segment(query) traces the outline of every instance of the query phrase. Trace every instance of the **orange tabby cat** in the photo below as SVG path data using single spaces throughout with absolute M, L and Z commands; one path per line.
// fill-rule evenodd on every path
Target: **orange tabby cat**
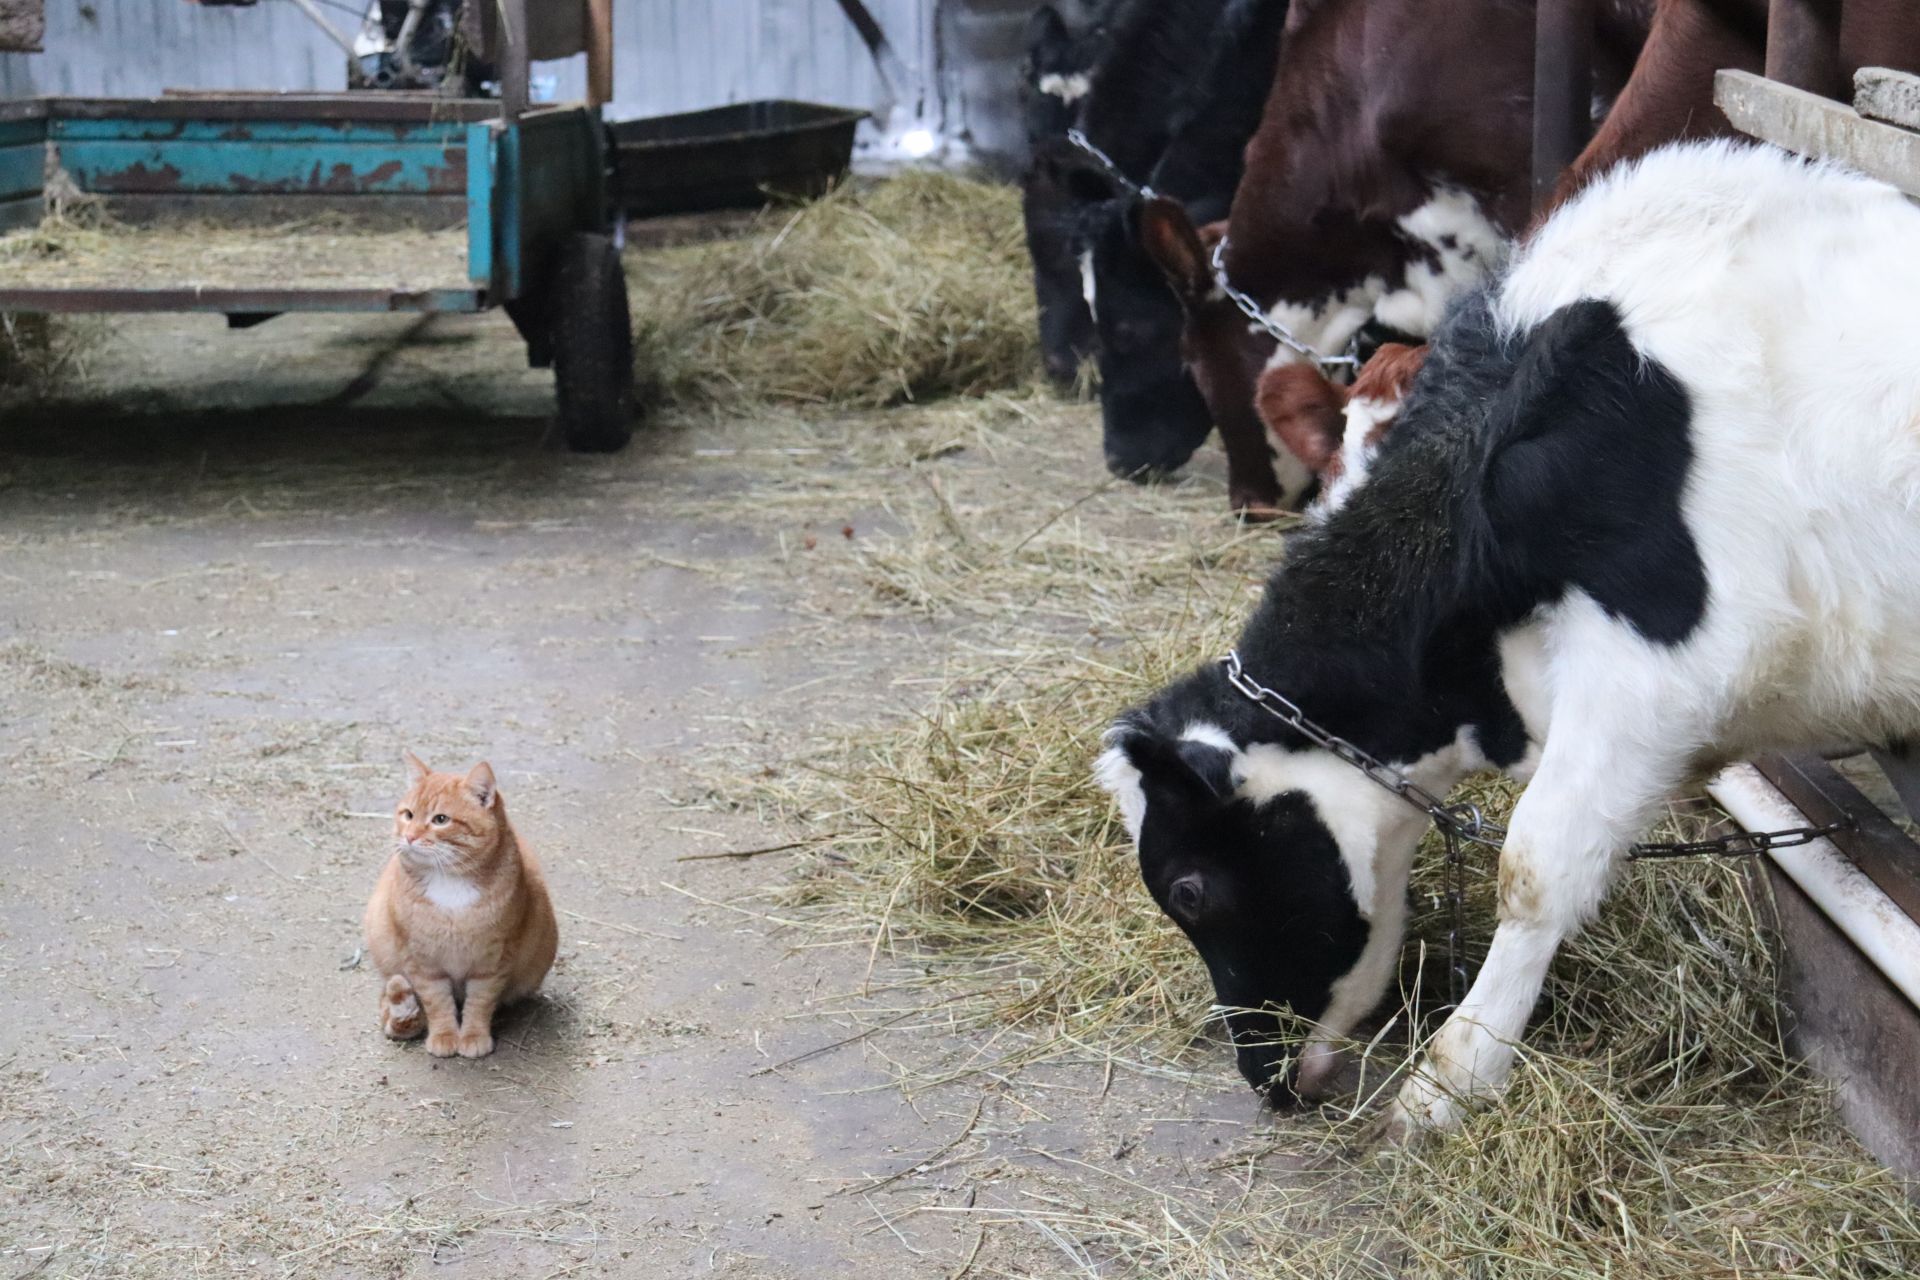
M 435 773 L 408 751 L 411 783 L 395 814 L 394 851 L 379 880 L 365 915 L 366 945 L 385 980 L 380 999 L 380 1027 L 391 1038 L 405 1040 L 426 1032 L 426 1051 L 435 1056 L 482 1057 L 492 1052 L 491 1018 L 497 1006 L 534 993 L 554 961 L 558 941 L 555 916 L 537 858 L 519 844 L 488 763 L 482 762 L 465 774 Z

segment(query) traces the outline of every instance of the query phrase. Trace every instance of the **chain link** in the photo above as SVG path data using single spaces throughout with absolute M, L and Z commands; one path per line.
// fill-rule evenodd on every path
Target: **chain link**
M 1070 128 L 1065 135 L 1069 143 L 1093 159 L 1115 183 L 1132 194 L 1144 199 L 1156 198 L 1157 193 L 1151 186 L 1133 181 L 1104 150 L 1095 144 L 1078 128 Z
M 1269 336 L 1317 366 L 1323 371 L 1342 369 L 1350 373 L 1357 372 L 1361 362 L 1356 354 L 1325 355 L 1295 335 L 1291 329 L 1276 319 L 1252 297 L 1234 286 L 1229 280 L 1224 264 L 1228 238 L 1224 235 L 1214 244 L 1210 260 L 1215 285 L 1244 316 Z
M 1325 355 L 1293 333 L 1291 329 L 1274 318 L 1251 297 L 1231 284 L 1224 267 L 1227 237 L 1223 235 L 1213 248 L 1210 261 L 1215 284 L 1246 318 L 1272 338 L 1325 371 L 1338 370 L 1356 374 L 1362 362 L 1355 353 L 1358 341 L 1357 333 L 1348 353 L 1336 356 Z M 1094 160 L 1115 183 L 1139 198 L 1152 199 L 1158 195 L 1153 188 L 1130 179 L 1111 157 L 1077 128 L 1071 128 L 1065 134 L 1068 142 Z
M 1236 649 L 1221 659 L 1229 684 L 1244 697 L 1303 736 L 1359 770 L 1368 779 L 1426 814 L 1442 835 L 1446 849 L 1446 890 L 1451 913 L 1448 941 L 1449 984 L 1455 1005 L 1465 997 L 1466 979 L 1463 956 L 1464 886 L 1464 842 L 1499 849 L 1507 833 L 1504 827 L 1487 819 L 1474 804 L 1461 802 L 1450 803 L 1425 788 L 1399 770 L 1312 721 L 1297 704 L 1248 675 Z M 1759 832 L 1739 831 L 1702 840 L 1634 843 L 1626 852 L 1630 861 L 1708 855 L 1743 857 L 1803 845 L 1856 826 L 1849 816 L 1832 824 Z

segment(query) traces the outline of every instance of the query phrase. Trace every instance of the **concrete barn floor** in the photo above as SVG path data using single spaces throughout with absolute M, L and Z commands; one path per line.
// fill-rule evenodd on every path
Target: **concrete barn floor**
M 884 1060 L 857 1042 L 778 1066 L 852 1034 L 842 1009 L 867 958 L 766 918 L 791 856 L 679 861 L 791 840 L 743 785 L 800 761 L 841 728 L 912 711 L 953 637 L 875 606 L 846 567 L 860 536 L 888 517 L 860 497 L 896 480 L 861 472 L 858 425 L 768 459 L 755 421 L 669 424 L 612 458 L 573 457 L 542 441 L 551 381 L 527 370 L 505 319 L 283 318 L 245 333 L 186 316 L 117 322 L 86 400 L 0 419 L 0 1275 L 928 1276 L 1068 1273 L 1070 1255 L 1025 1226 L 990 1227 L 992 1207 L 1073 1203 L 1136 1183 L 1175 1194 L 1220 1183 L 1213 1166 L 1257 1120 L 1223 1050 L 1203 1086 L 1059 1069 L 1024 1093 L 957 1088 L 903 1096 Z M 374 975 L 356 958 L 360 913 L 383 854 L 405 746 L 446 768 L 490 758 L 519 829 L 544 857 L 562 914 L 561 958 L 542 1001 L 504 1019 L 491 1059 L 437 1061 L 376 1034 Z M 1082 474 L 1027 477 L 1040 504 L 1100 481 L 1090 410 L 1062 408 L 1071 429 L 1089 433 Z M 961 451 L 939 467 L 990 466 Z

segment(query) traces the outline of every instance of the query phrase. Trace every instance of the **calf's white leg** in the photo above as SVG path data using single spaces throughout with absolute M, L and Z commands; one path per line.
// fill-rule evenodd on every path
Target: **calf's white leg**
M 1689 736 L 1675 721 L 1675 702 L 1647 694 L 1660 686 L 1652 681 L 1632 689 L 1615 680 L 1585 682 L 1570 698 L 1558 699 L 1537 773 L 1516 807 L 1499 863 L 1498 924 L 1485 962 L 1465 999 L 1430 1042 L 1425 1058 L 1401 1088 L 1387 1119 L 1389 1138 L 1402 1139 L 1421 1129 L 1445 1129 L 1458 1121 L 1463 1104 L 1502 1086 L 1557 947 L 1595 913 L 1628 846 L 1644 831 L 1684 773 L 1685 753 L 1675 747 Z M 1614 669 L 1622 674 L 1647 676 L 1646 664 L 1628 662 Z

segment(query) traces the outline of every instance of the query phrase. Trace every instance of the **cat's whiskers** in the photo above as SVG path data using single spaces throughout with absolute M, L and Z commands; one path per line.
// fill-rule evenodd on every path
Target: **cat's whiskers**
M 457 847 L 437 841 L 403 841 L 396 842 L 396 851 L 410 868 L 433 874 L 459 874 L 464 871 L 467 859 L 465 853 Z

